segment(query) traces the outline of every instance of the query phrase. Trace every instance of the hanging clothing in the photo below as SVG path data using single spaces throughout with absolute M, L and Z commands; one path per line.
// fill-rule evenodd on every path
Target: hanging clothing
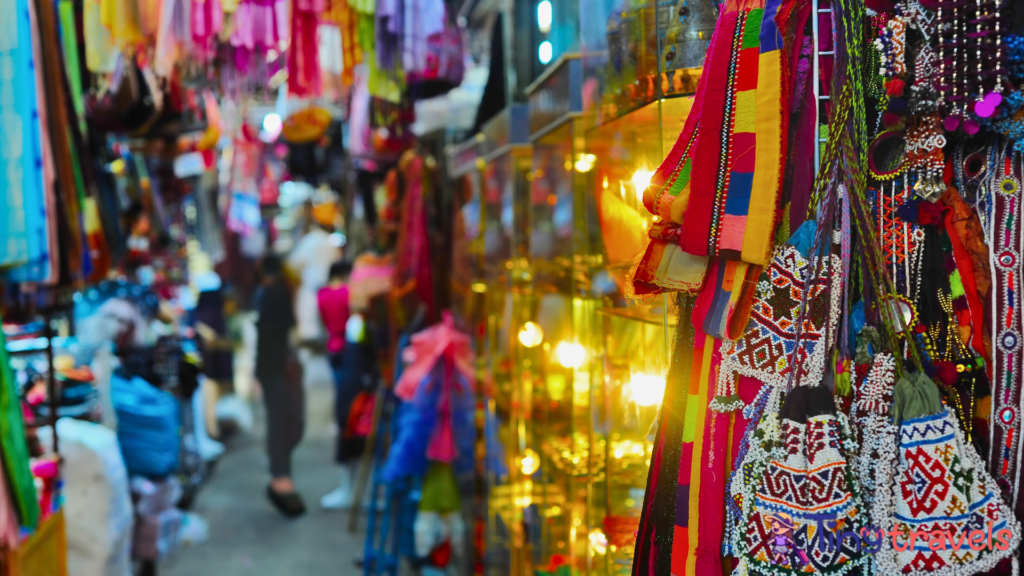
M 21 401 L 18 394 L 6 346 L 6 337 L 0 331 L 0 450 L 7 482 L 9 483 L 21 526 L 31 529 L 36 527 L 40 517 L 40 510 L 33 477 L 29 468 L 29 456 L 23 420 Z
M 318 40 L 317 36 L 320 17 L 325 9 L 325 0 L 295 0 L 292 7 L 291 22 L 291 43 L 288 53 L 289 72 L 288 81 L 288 91 L 290 95 L 301 98 L 318 97 L 321 92 L 321 77 Z
M 344 85 L 349 86 L 353 84 L 355 67 L 363 62 L 362 50 L 358 40 L 357 21 L 357 16 L 347 0 L 327 0 L 326 8 L 323 17 L 326 22 L 331 22 L 337 26 L 340 34 L 341 48 L 339 52 L 342 59 L 342 80 Z
M 145 41 L 146 37 L 143 31 L 140 16 L 139 4 L 137 0 L 100 0 L 101 22 L 110 31 L 116 45 L 122 49 Z
M 216 41 L 223 27 L 224 21 L 224 14 L 219 0 L 191 0 L 191 31 L 192 49 L 190 53 L 193 58 L 199 58 L 203 60 L 209 60 L 215 56 L 216 48 Z
M 83 32 L 86 49 L 86 66 L 91 72 L 99 74 L 108 74 L 113 72 L 116 65 L 118 51 L 111 32 L 102 22 L 102 15 L 101 0 L 83 0 Z
M 426 211 L 426 200 L 432 176 L 431 171 L 425 166 L 424 158 L 409 151 L 400 162 L 407 188 L 404 196 L 398 242 L 396 279 L 399 293 L 403 295 L 413 293 L 417 304 L 426 306 L 429 320 L 436 319 L 430 240 L 427 227 L 428 215 Z M 411 313 L 415 311 L 415 305 L 413 305 Z
M 34 72 L 32 29 L 25 0 L 3 0 L 0 4 L 7 26 L 6 33 L 0 35 L 0 55 L 8 64 L 4 81 L 0 83 L 0 115 L 3 119 L 4 152 L 2 156 L 3 176 L 0 180 L 0 207 L 6 216 L 0 220 L 0 269 L 26 264 L 30 257 L 26 203 L 41 197 L 42 187 L 42 160 L 36 142 L 39 126 L 35 119 L 37 112 L 37 98 Z M 30 215 L 35 219 L 44 216 L 35 212 Z

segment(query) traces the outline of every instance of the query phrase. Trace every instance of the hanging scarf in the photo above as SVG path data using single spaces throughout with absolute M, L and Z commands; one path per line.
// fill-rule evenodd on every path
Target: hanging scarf
M 766 2 L 730 1 L 723 8 L 713 36 L 692 111 L 677 142 L 655 174 L 644 198 L 645 206 L 668 223 L 686 230 L 679 238 L 679 245 L 685 252 L 699 256 L 719 255 L 763 266 L 768 260 L 783 172 L 789 105 L 786 40 L 792 41 L 790 17 L 803 0 L 770 0 Z

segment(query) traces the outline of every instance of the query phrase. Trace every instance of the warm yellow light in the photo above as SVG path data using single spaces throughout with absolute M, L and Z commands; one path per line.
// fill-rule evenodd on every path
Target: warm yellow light
M 486 292 L 487 288 L 486 284 L 482 282 L 476 282 L 471 285 L 471 290 L 476 293 L 482 293 Z
M 574 166 L 577 172 L 584 173 L 588 172 L 593 169 L 596 161 L 596 156 L 593 154 L 579 154 L 575 163 Z
M 603 555 L 606 553 L 608 545 L 608 540 L 606 536 L 600 528 L 595 528 L 590 532 L 589 537 L 592 551 L 599 555 Z
M 662 401 L 664 395 L 665 385 L 665 378 L 661 376 L 642 373 L 636 373 L 631 376 L 630 385 L 635 403 L 640 406 L 652 406 L 656 405 Z
M 518 333 L 518 338 L 521 344 L 527 348 L 533 348 L 539 346 L 543 341 L 543 330 L 539 325 L 531 321 L 523 324 Z
M 532 503 L 533 484 L 531 480 L 527 480 L 521 484 L 516 491 L 518 493 L 515 498 L 515 503 L 518 508 L 528 508 Z
M 603 189 L 608 189 L 609 185 L 608 179 L 606 175 L 605 177 L 603 177 L 602 183 Z
M 617 448 L 613 451 L 613 455 L 615 459 L 622 459 L 624 455 L 624 453 L 622 449 L 621 448 Z
M 553 373 L 547 375 L 547 386 L 550 399 L 556 402 L 560 402 L 564 399 L 566 390 L 566 382 L 565 375 L 560 373 Z M 547 342 L 544 346 L 548 346 Z
M 521 459 L 521 471 L 526 476 L 531 476 L 539 469 L 540 463 L 538 454 L 533 449 L 526 449 L 522 458 Z
M 580 343 L 571 343 L 563 341 L 558 343 L 555 349 L 556 358 L 560 365 L 566 368 L 578 368 L 583 364 L 586 358 L 586 350 Z
M 654 174 L 654 172 L 643 169 L 638 169 L 632 176 L 631 180 L 635 189 L 638 199 L 642 200 L 644 192 L 650 184 L 650 181 Z

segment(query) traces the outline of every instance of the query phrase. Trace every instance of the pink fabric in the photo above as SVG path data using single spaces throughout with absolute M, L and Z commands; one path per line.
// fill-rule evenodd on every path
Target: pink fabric
M 288 42 L 291 23 L 289 19 L 287 0 L 241 0 L 236 10 L 234 18 L 234 30 L 229 42 L 235 49 L 235 68 L 241 72 L 247 71 L 252 63 L 252 55 L 256 52 L 262 53 L 271 49 L 278 50 L 280 46 Z
M 320 95 L 322 78 L 320 73 L 318 31 L 320 17 L 324 10 L 324 0 L 296 0 L 293 7 L 291 25 L 291 45 L 288 52 L 288 65 L 289 71 L 288 92 L 297 97 L 312 97 Z
M 408 364 L 395 388 L 396 395 L 403 400 L 412 400 L 419 385 L 443 355 L 450 355 L 452 366 L 471 386 L 475 386 L 472 349 L 469 336 L 456 330 L 450 313 L 445 312 L 444 321 L 412 336 L 409 346 L 403 352 L 403 358 Z
M 450 463 L 454 460 L 456 453 L 452 423 L 451 393 L 454 386 L 454 376 L 450 358 L 445 358 L 445 376 L 441 398 L 438 408 L 438 423 L 429 442 L 426 455 L 429 460 L 446 463 Z
M 215 41 L 223 26 L 223 11 L 219 0 L 192 0 L 192 7 L 191 11 L 192 25 L 193 55 L 207 60 L 213 57 L 216 51 Z
M 729 434 L 730 415 L 716 412 L 709 406 L 706 410 L 704 435 L 705 444 L 701 460 L 700 498 L 698 511 L 699 527 L 696 534 L 690 537 L 697 537 L 695 574 L 722 574 L 722 558 L 721 551 L 725 522 L 725 491 L 728 475 L 727 460 L 729 452 Z M 712 381 L 708 386 L 708 404 L 714 397 L 716 389 L 714 384 L 721 361 L 721 340 L 716 339 L 708 378 Z
M 349 297 L 349 289 L 347 285 L 342 285 L 337 287 L 325 287 L 319 290 L 317 296 L 319 309 L 323 323 L 328 334 L 327 350 L 331 353 L 339 352 L 344 348 L 345 342 L 346 325 L 350 316 Z
M 742 250 L 747 217 L 746 215 L 733 215 L 725 214 L 722 219 L 722 228 L 720 233 L 719 246 L 722 249 Z

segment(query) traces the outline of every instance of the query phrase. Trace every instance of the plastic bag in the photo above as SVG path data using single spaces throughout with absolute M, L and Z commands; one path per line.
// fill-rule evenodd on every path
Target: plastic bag
M 69 418 L 61 418 L 57 424 L 63 467 L 63 491 L 67 544 L 68 576 L 128 576 L 132 573 L 130 559 L 134 517 L 127 472 L 119 449 L 115 432 L 101 425 Z M 38 430 L 42 444 L 52 444 L 52 432 L 48 426 Z
M 180 407 L 176 398 L 171 394 L 158 389 L 138 376 L 128 380 L 116 374 L 111 381 L 112 397 L 118 420 L 118 436 L 123 457 L 129 473 L 154 478 L 162 478 L 172 473 L 177 468 L 179 452 Z

